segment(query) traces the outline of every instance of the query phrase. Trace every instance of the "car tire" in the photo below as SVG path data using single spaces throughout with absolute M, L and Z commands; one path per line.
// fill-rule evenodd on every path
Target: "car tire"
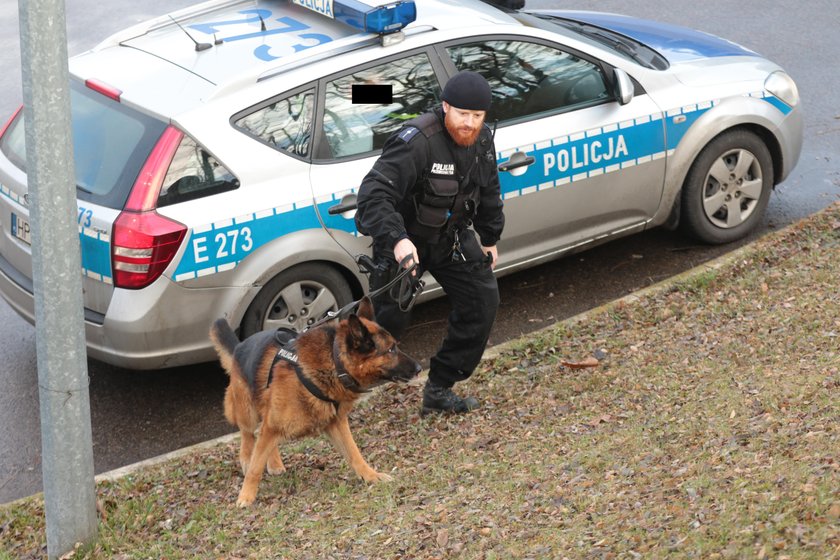
M 324 317 L 330 312 L 335 312 L 352 301 L 352 295 L 349 285 L 338 271 L 326 265 L 307 263 L 286 270 L 271 279 L 260 291 L 247 310 L 240 324 L 240 338 L 244 339 L 260 330 L 284 328 L 300 332 Z
M 742 238 L 756 227 L 764 214 L 774 184 L 772 159 L 769 150 L 760 137 L 746 130 L 737 129 L 720 134 L 704 148 L 691 166 L 682 191 L 680 225 L 683 232 L 701 241 L 711 244 L 723 244 Z

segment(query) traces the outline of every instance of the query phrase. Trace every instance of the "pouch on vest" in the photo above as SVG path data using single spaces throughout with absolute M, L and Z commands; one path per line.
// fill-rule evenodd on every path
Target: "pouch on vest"
M 459 189 L 458 182 L 454 179 L 447 179 L 431 177 L 427 181 L 426 187 L 421 195 L 415 199 L 415 213 L 417 222 L 424 226 L 435 228 L 439 228 L 446 224 L 452 206 Z

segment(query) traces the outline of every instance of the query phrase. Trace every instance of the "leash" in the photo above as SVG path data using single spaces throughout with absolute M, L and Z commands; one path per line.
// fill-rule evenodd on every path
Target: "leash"
M 337 318 L 341 318 L 351 311 L 356 309 L 364 297 L 375 298 L 389 290 L 398 288 L 396 293 L 392 291 L 391 296 L 397 301 L 401 311 L 406 312 L 412 308 L 417 298 L 425 287 L 424 281 L 418 278 L 412 280 L 409 274 L 415 272 L 418 266 L 411 255 L 407 255 L 399 264 L 401 271 L 387 283 L 379 288 L 369 292 L 359 299 L 348 303 L 337 311 L 328 311 L 324 317 L 312 324 L 305 327 L 302 332 L 306 331 Z M 408 278 L 408 283 L 403 281 Z
M 411 255 L 407 255 L 400 263 L 401 272 L 383 286 L 368 293 L 360 299 L 351 302 L 334 312 L 330 311 L 321 319 L 306 327 L 303 332 L 342 316 L 357 308 L 364 297 L 374 298 L 392 289 L 391 297 L 395 299 L 403 312 L 412 309 L 417 297 L 423 290 L 425 283 L 415 275 L 411 277 L 408 275 L 415 272 L 418 266 Z M 281 327 L 275 331 L 274 337 L 280 346 L 271 364 L 266 382 L 266 389 L 273 381 L 273 368 L 278 361 L 285 360 L 292 366 L 299 380 L 310 393 L 318 399 L 332 404 L 338 413 L 339 403 L 325 395 L 303 372 L 299 365 L 297 353 L 294 348 L 298 333 L 289 329 Z M 363 389 L 345 367 L 340 357 L 337 340 L 333 340 L 332 356 L 338 379 L 347 390 L 360 394 L 370 392 L 371 389 Z M 404 282 L 408 277 L 410 282 Z

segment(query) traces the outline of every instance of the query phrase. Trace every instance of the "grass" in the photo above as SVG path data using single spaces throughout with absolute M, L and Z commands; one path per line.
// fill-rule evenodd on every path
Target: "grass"
M 594 311 L 509 344 L 485 361 L 465 388 L 480 398 L 484 407 L 468 415 L 419 418 L 420 388 L 388 386 L 363 403 L 350 419 L 356 439 L 370 464 L 395 476 L 392 483 L 370 486 L 356 479 L 325 439 L 307 439 L 281 448 L 289 472 L 264 479 L 255 506 L 244 511 L 234 507 L 241 479 L 235 443 L 223 444 L 97 486 L 101 517 L 98 543 L 72 551 L 67 558 L 287 558 L 304 559 L 421 558 L 510 559 L 762 558 L 791 559 L 840 558 L 840 305 L 836 297 L 840 266 L 840 204 L 738 252 L 725 264 Z M 40 558 L 46 556 L 42 498 L 34 497 L 0 508 L 0 558 Z

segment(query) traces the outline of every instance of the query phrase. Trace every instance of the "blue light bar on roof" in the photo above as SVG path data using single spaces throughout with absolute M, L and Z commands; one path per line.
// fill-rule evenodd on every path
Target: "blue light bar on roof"
M 305 7 L 322 15 L 333 18 L 362 31 L 372 33 L 385 34 L 398 31 L 416 19 L 416 7 L 413 0 L 307 0 L 292 0 L 292 3 Z

